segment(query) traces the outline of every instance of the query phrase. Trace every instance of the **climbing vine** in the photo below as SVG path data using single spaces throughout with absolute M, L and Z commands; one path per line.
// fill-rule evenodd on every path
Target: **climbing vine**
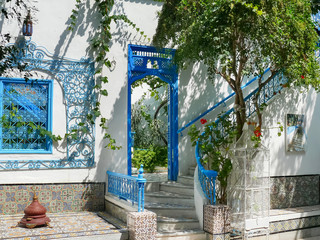
M 96 0 L 94 6 L 97 14 L 100 14 L 100 19 L 95 36 L 90 42 L 90 47 L 93 53 L 94 61 L 96 64 L 95 75 L 96 83 L 94 87 L 97 93 L 96 102 L 93 103 L 93 106 L 85 121 L 78 123 L 78 129 L 72 129 L 69 133 L 65 134 L 64 139 L 77 139 L 80 134 L 86 134 L 88 131 L 86 122 L 93 124 L 97 118 L 100 118 L 99 126 L 105 131 L 104 138 L 108 141 L 106 147 L 114 150 L 122 148 L 116 145 L 116 140 L 109 134 L 107 124 L 108 120 L 101 115 L 100 102 L 101 96 L 108 96 L 108 92 L 105 85 L 108 83 L 108 77 L 101 74 L 104 66 L 109 68 L 113 65 L 107 55 L 110 51 L 110 44 L 112 36 L 111 31 L 111 23 L 114 22 L 116 23 L 120 21 L 124 22 L 134 29 L 146 40 L 150 41 L 150 38 L 125 15 L 120 15 L 112 14 L 111 11 L 114 5 L 114 0 Z M 15 45 L 8 45 L 11 38 L 10 33 L 6 34 L 0 33 L 0 62 L 0 75 L 11 69 L 16 68 L 21 72 L 24 72 L 26 81 L 28 81 L 30 76 L 31 76 L 29 72 L 25 71 L 27 64 L 22 64 L 15 59 L 19 50 Z M 15 18 L 22 24 L 23 17 L 22 13 L 30 9 L 34 12 L 38 10 L 28 1 L 24 0 L 7 0 L 7 2 L 14 2 L 11 8 L 4 5 L 0 8 L 1 13 L 6 19 Z M 70 24 L 67 30 L 74 31 L 77 25 L 79 11 L 87 6 L 85 3 L 88 0 L 76 0 L 75 7 L 72 11 L 70 18 Z M 33 130 L 37 130 L 42 135 L 48 136 L 54 141 L 62 140 L 64 138 L 55 135 L 40 126 L 35 126 L 29 124 L 28 127 Z M 8 123 L 9 119 L 8 116 L 3 116 L 0 120 L 2 127 L 9 127 Z M 23 122 L 15 112 L 11 111 L 19 125 L 25 125 L 28 123 Z
M 93 88 L 97 90 L 98 95 L 97 100 L 94 104 L 93 112 L 87 115 L 87 120 L 92 121 L 96 118 L 100 118 L 100 122 L 99 126 L 105 131 L 104 137 L 108 142 L 106 147 L 115 150 L 122 148 L 116 144 L 116 140 L 112 137 L 108 131 L 107 120 L 106 118 L 102 116 L 100 108 L 100 101 L 99 103 L 100 96 L 108 96 L 108 90 L 106 89 L 106 85 L 109 80 L 107 76 L 102 76 L 101 74 L 104 66 L 111 68 L 112 64 L 110 58 L 109 60 L 108 54 L 110 51 L 110 43 L 112 38 L 111 29 L 111 23 L 113 22 L 118 23 L 116 22 L 122 21 L 126 23 L 134 29 L 146 40 L 150 41 L 146 34 L 130 20 L 128 18 L 126 15 L 117 15 L 110 13 L 114 5 L 114 0 L 96 0 L 94 6 L 99 14 L 101 19 L 95 36 L 90 42 L 90 46 L 94 54 L 94 60 L 97 64 L 95 74 L 96 80 L 96 84 Z M 76 0 L 75 9 L 73 9 L 70 18 L 71 22 L 70 23 L 69 30 L 72 31 L 75 29 L 77 23 L 77 19 L 80 9 L 84 7 L 84 0 Z

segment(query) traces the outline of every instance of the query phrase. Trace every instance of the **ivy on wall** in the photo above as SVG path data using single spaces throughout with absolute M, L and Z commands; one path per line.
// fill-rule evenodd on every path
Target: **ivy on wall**
M 96 0 L 94 7 L 96 8 L 96 12 L 100 15 L 100 19 L 99 26 L 97 29 L 97 33 L 93 39 L 91 39 L 90 44 L 91 50 L 93 50 L 94 60 L 96 64 L 96 84 L 94 88 L 97 90 L 98 95 L 97 100 L 94 104 L 93 114 L 89 114 L 86 118 L 90 121 L 100 117 L 100 122 L 99 126 L 104 130 L 105 130 L 104 137 L 107 141 L 106 147 L 115 150 L 122 148 L 116 144 L 116 140 L 112 137 L 108 131 L 107 120 L 101 113 L 100 105 L 101 105 L 100 101 L 101 97 L 99 96 L 108 96 L 108 91 L 106 85 L 109 80 L 107 76 L 101 76 L 103 66 L 105 66 L 111 69 L 112 65 L 110 58 L 109 60 L 108 54 L 110 51 L 110 43 L 112 39 L 111 26 L 112 21 L 116 23 L 122 21 L 126 23 L 134 29 L 145 39 L 151 41 L 144 32 L 124 14 L 119 15 L 111 14 L 111 11 L 114 5 L 114 0 Z M 72 31 L 75 29 L 77 22 L 78 16 L 80 9 L 84 7 L 84 2 L 88 0 L 76 0 L 75 9 L 73 9 L 70 18 L 71 22 L 70 23 L 69 30 Z
M 101 96 L 108 96 L 108 91 L 106 87 L 109 80 L 108 76 L 102 75 L 102 71 L 103 67 L 112 68 L 112 63 L 108 56 L 110 49 L 110 43 L 112 39 L 111 26 L 112 22 L 116 23 L 121 21 L 127 24 L 137 31 L 144 39 L 150 42 L 150 40 L 144 32 L 124 14 L 118 15 L 110 13 L 114 5 L 114 0 L 96 0 L 93 6 L 95 12 L 99 15 L 100 19 L 98 27 L 96 29 L 95 37 L 90 40 L 90 49 L 93 53 L 94 59 L 93 59 L 96 64 L 95 74 L 96 82 L 94 88 L 97 94 L 96 100 L 93 104 L 93 108 L 87 116 L 85 121 L 89 122 L 93 124 L 97 118 L 100 118 L 99 126 L 105 131 L 104 138 L 107 142 L 106 147 L 113 150 L 115 150 L 122 148 L 116 144 L 116 140 L 109 134 L 107 124 L 108 120 L 101 114 L 100 103 Z M 1 64 L 0 65 L 0 74 L 13 68 L 18 68 L 20 72 L 24 72 L 26 81 L 28 80 L 31 75 L 24 69 L 26 69 L 24 65 L 14 63 L 16 54 L 18 50 L 13 45 L 7 46 L 11 38 L 10 34 L 1 34 L 0 57 Z M 16 18 L 21 25 L 24 17 L 23 13 L 30 9 L 35 13 L 37 10 L 32 1 L 22 0 L 6 0 L 12 3 L 10 8 L 5 7 L 6 5 L 0 8 L 1 14 L 6 18 Z M 65 135 L 64 138 L 55 135 L 45 129 L 39 129 L 41 133 L 46 135 L 54 141 L 70 138 L 71 139 L 76 139 L 81 134 L 86 132 L 86 122 L 80 122 L 78 128 Z M 67 30 L 74 31 L 76 27 L 80 10 L 83 10 L 89 0 L 76 0 L 74 9 L 72 11 L 70 18 L 70 24 Z M 4 120 L 1 124 L 5 127 Z

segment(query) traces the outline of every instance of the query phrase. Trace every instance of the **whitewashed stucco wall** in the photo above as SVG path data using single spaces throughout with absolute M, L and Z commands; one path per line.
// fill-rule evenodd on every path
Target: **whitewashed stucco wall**
M 23 171 L 0 171 L 0 184 L 19 183 L 46 183 L 94 181 L 106 181 L 106 170 L 110 170 L 125 173 L 127 172 L 127 90 L 127 48 L 130 43 L 134 44 L 149 45 L 145 40 L 130 27 L 123 23 L 112 24 L 112 37 L 111 50 L 109 54 L 110 59 L 117 61 L 114 71 L 104 68 L 103 73 L 109 77 L 108 89 L 109 96 L 100 98 L 103 116 L 109 119 L 108 125 L 110 133 L 123 148 L 118 151 L 112 151 L 105 148 L 104 133 L 99 126 L 97 119 L 95 157 L 96 167 L 89 169 L 41 170 Z M 278 138 L 276 129 L 271 129 L 270 149 L 271 153 L 271 175 L 276 176 L 314 174 L 319 174 L 320 170 L 320 150 L 318 146 L 320 106 L 319 95 L 313 91 L 302 94 L 289 89 L 287 94 L 276 97 L 272 104 L 266 109 L 265 121 L 267 126 L 276 126 L 276 121 L 285 122 L 285 113 L 306 113 L 308 141 L 306 154 L 289 154 L 285 152 L 284 134 Z M 90 57 L 88 50 L 90 40 L 93 36 L 99 17 L 91 12 L 92 8 L 87 6 L 88 15 L 80 11 L 79 22 L 75 32 L 68 31 L 69 17 L 74 6 L 74 1 L 58 0 L 42 0 L 35 3 L 38 10 L 34 15 L 34 32 L 32 40 L 41 46 L 45 47 L 54 55 L 76 59 L 83 57 Z M 214 85 L 207 79 L 205 67 L 200 64 L 196 64 L 182 71 L 179 76 L 179 128 L 230 94 L 230 90 L 225 82 L 218 78 Z M 117 0 L 115 4 L 113 11 L 119 14 L 124 13 L 151 38 L 154 34 L 157 23 L 157 11 L 161 10 L 162 3 L 146 0 Z M 63 135 L 65 131 L 65 108 L 63 101 L 62 90 L 58 82 L 54 80 L 53 133 Z M 189 166 L 195 165 L 194 150 L 191 146 L 186 128 L 179 137 L 180 173 L 185 174 Z M 29 154 L 0 154 L 0 159 L 52 159 L 65 156 L 63 145 L 57 147 L 52 154 L 39 155 Z M 21 26 L 12 21 L 6 22 L 0 20 L 1 32 L 9 32 L 15 37 L 21 36 Z M 204 117 L 208 120 L 215 120 L 216 113 Z M 52 77 L 42 73 L 43 78 L 48 79 Z M 223 110 L 223 105 L 219 110 Z
M 116 67 L 112 72 L 105 68 L 102 73 L 108 75 L 109 81 L 107 88 L 110 96 L 100 98 L 102 115 L 110 120 L 108 126 L 111 134 L 123 148 L 118 151 L 112 151 L 104 148 L 106 143 L 103 139 L 103 133 L 99 125 L 99 118 L 96 125 L 96 140 L 95 157 L 96 167 L 89 169 L 24 170 L 16 171 L 1 171 L 0 178 L 0 184 L 23 183 L 48 183 L 94 181 L 106 181 L 106 170 L 109 170 L 126 173 L 127 169 L 126 157 L 127 153 L 126 145 L 127 95 L 127 44 L 137 44 L 146 45 L 150 44 L 125 23 L 112 24 L 112 35 L 113 35 L 109 57 L 116 62 Z M 38 46 L 42 46 L 55 56 L 76 59 L 92 57 L 88 51 L 90 39 L 94 36 L 94 32 L 100 16 L 91 12 L 93 0 L 86 7 L 85 13 L 79 12 L 78 24 L 74 32 L 68 31 L 69 18 L 76 2 L 61 0 L 41 0 L 34 3 L 38 11 L 33 13 L 34 29 L 32 39 Z M 145 0 L 138 1 L 134 0 L 121 0 L 116 2 L 113 11 L 117 14 L 125 14 L 151 38 L 154 33 L 157 22 L 156 13 L 162 7 L 161 3 Z M 53 126 L 53 134 L 65 135 L 65 108 L 63 101 L 62 89 L 56 79 L 54 83 Z M 63 144 L 53 149 L 53 154 L 0 154 L 0 159 L 36 160 L 43 159 L 55 159 L 65 157 L 65 148 Z M 22 37 L 21 26 L 12 20 L 6 22 L 1 19 L 0 24 L 2 33 L 9 32 L 13 37 L 12 42 Z M 42 78 L 52 80 L 52 76 L 40 72 Z
M 320 120 L 320 95 L 318 94 L 312 89 L 308 92 L 301 89 L 286 89 L 282 94 L 276 97 L 272 103 L 267 107 L 264 118 L 267 127 L 269 127 L 271 137 L 269 141 L 270 151 L 271 176 L 286 176 L 299 175 L 320 174 L 320 151 L 319 142 L 320 130 L 319 126 Z M 288 113 L 301 114 L 305 114 L 307 139 L 306 150 L 304 153 L 296 153 L 286 152 L 285 145 L 285 131 L 281 136 L 277 136 L 278 129 L 274 128 L 270 129 L 272 126 L 276 127 L 279 120 L 285 127 L 286 115 Z

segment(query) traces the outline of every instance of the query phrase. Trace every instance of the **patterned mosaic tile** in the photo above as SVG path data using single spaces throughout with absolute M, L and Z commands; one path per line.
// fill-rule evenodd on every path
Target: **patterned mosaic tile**
M 151 212 L 130 212 L 127 216 L 127 220 L 129 231 L 129 239 L 134 240 L 154 240 L 156 239 L 157 227 L 157 217 L 155 213 Z
M 271 209 L 277 209 L 295 207 L 316 205 L 320 203 L 319 188 L 319 176 L 313 176 L 306 176 L 284 177 L 275 177 L 271 178 L 271 195 L 270 197 Z
M 204 217 L 203 215 L 204 227 L 204 231 L 205 231 L 211 234 L 218 239 L 222 236 L 224 237 L 226 235 L 221 235 L 219 234 L 226 233 L 227 233 L 231 231 L 230 220 L 230 209 L 228 206 L 224 205 L 204 205 L 203 209 Z
M 11 227 L 16 225 L 19 220 L 21 220 L 22 215 L 12 215 L 8 216 L 4 215 L 0 216 L 0 239 L 25 240 L 54 239 L 85 236 L 103 235 L 122 232 L 126 232 L 126 229 L 119 228 L 115 226 L 108 221 L 110 216 L 106 213 L 79 212 L 77 213 L 67 213 L 59 214 L 57 213 L 47 214 L 51 220 L 50 224 L 52 228 L 46 227 L 41 227 L 30 229 L 24 227 L 20 227 L 12 228 Z M 104 218 L 98 217 L 103 214 Z
M 61 212 L 93 211 L 104 211 L 105 183 L 75 183 L 73 184 L 57 184 L 35 185 L 0 185 L 0 215 L 3 214 L 7 215 L 23 213 L 24 209 L 32 202 L 34 190 L 41 204 L 46 208 L 48 212 L 54 213 Z
M 214 234 L 214 235 L 206 233 L 206 240 L 230 240 L 231 238 L 231 237 L 229 233 L 223 234 Z
M 308 217 L 304 218 L 294 219 L 282 221 L 272 222 L 270 224 L 270 233 L 275 233 L 288 231 L 306 228 L 315 227 L 319 227 L 320 225 L 320 216 L 311 216 L 313 217 Z

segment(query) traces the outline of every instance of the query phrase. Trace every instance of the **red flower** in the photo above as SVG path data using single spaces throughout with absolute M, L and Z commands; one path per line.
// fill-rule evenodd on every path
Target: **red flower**
M 301 75 L 301 78 L 304 79 L 305 78 L 304 75 Z
M 260 137 L 261 135 L 261 133 L 259 129 L 256 129 L 254 132 L 254 133 L 256 137 Z
M 201 124 L 203 124 L 207 123 L 207 120 L 206 119 L 202 119 L 200 120 Z

